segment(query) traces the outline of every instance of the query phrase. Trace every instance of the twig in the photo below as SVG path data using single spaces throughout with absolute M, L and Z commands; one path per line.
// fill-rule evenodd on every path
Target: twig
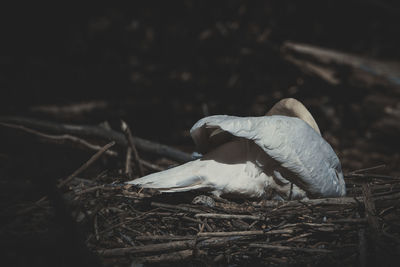
M 108 228 L 100 231 L 99 234 L 102 234 L 110 231 L 129 222 L 133 219 L 128 220 L 128 219 L 125 221 L 123 221 L 111 226 Z
M 181 210 L 193 213 L 202 213 L 202 211 L 198 209 L 188 207 L 173 205 L 161 203 L 155 202 L 151 202 L 151 206 L 160 207 L 160 208 L 175 209 Z
M 238 236 L 242 236 L 261 235 L 265 235 L 284 234 L 292 234 L 294 231 L 290 229 L 285 229 L 287 230 L 275 230 L 265 231 L 261 230 L 255 231 L 242 231 L 222 232 L 208 232 L 198 233 L 199 238 L 200 237 L 223 237 Z
M 312 253 L 330 253 L 333 251 L 325 249 L 319 249 L 303 248 L 284 246 L 272 245 L 266 244 L 262 244 L 256 243 L 254 244 L 250 244 L 250 247 L 261 248 L 278 251 L 284 252 L 285 251 L 303 252 Z
M 170 240 L 168 241 L 175 240 L 190 240 L 195 239 L 196 236 L 178 236 L 160 235 L 153 235 L 149 236 L 139 236 L 135 237 L 136 240 L 143 241 L 161 241 Z
M 244 219 L 257 220 L 261 220 L 266 219 L 261 216 L 247 215 L 243 215 L 227 214 L 209 213 L 199 213 L 201 214 L 196 214 L 195 217 L 211 218 L 222 219 Z
M 138 262 L 142 263 L 153 264 L 169 262 L 181 262 L 188 259 L 192 257 L 194 251 L 190 250 L 183 250 L 181 251 L 180 251 L 169 253 L 152 256 L 143 257 L 134 259 L 134 262 Z M 131 264 L 133 265 L 131 266 L 137 266 L 135 265 Z
M 195 240 L 186 240 L 184 241 L 177 241 L 165 243 L 139 246 L 123 248 L 119 248 L 109 249 L 98 250 L 98 253 L 103 256 L 121 256 L 129 254 L 147 253 L 156 252 L 161 252 L 165 251 L 178 250 L 189 249 L 195 245 Z
M 111 226 L 106 229 L 103 230 L 99 233 L 104 233 L 112 230 L 127 223 L 138 219 L 144 217 L 151 215 L 158 215 L 161 213 L 155 212 L 153 212 L 159 209 L 157 208 L 143 213 L 133 218 L 127 218 L 126 221 L 123 221 Z
M 121 128 L 124 133 L 127 140 L 130 148 L 131 148 L 133 155 L 133 159 L 138 170 L 140 176 L 143 176 L 144 174 L 143 168 L 141 162 L 140 163 L 140 158 L 135 145 L 134 142 L 134 140 L 130 129 L 126 122 L 122 121 L 121 122 Z
M 85 170 L 92 164 L 106 151 L 116 143 L 113 141 L 107 144 L 97 152 L 86 162 L 80 167 L 75 171 L 68 177 L 64 180 L 58 183 L 57 187 L 60 188 L 62 187 L 69 182 L 82 172 Z M 44 196 L 35 203 L 36 204 L 38 204 L 45 200 L 48 197 Z
M 400 192 L 396 192 L 398 193 L 394 193 L 389 195 L 384 195 L 376 197 L 373 196 L 373 200 L 375 201 L 390 200 L 399 200 L 400 196 Z
M 292 62 L 319 76 L 329 82 L 340 82 L 340 80 L 335 77 L 336 71 L 329 69 L 324 65 L 331 64 L 331 66 L 340 65 L 350 67 L 352 78 L 363 82 L 367 84 L 379 84 L 391 87 L 398 91 L 400 85 L 399 80 L 400 75 L 399 66 L 397 63 L 381 61 L 356 55 L 310 45 L 291 42 L 285 42 L 283 45 L 282 50 L 298 56 L 311 57 L 318 62 L 317 64 L 304 60 L 297 59 L 292 56 L 286 55 L 293 58 Z
M 366 241 L 365 230 L 366 229 L 362 228 L 358 230 L 358 234 L 359 242 L 358 246 L 359 250 L 359 262 L 361 267 L 363 267 L 367 266 L 367 248 Z
M 343 219 L 338 219 L 328 221 L 331 223 L 335 223 L 352 224 L 363 224 L 367 223 L 367 219 L 365 218 L 345 218 Z
M 98 185 L 96 186 L 95 186 L 80 190 L 80 191 L 75 192 L 76 195 L 82 195 L 80 194 L 90 193 L 97 190 L 110 190 L 110 191 L 114 190 L 118 190 L 124 187 L 122 186 L 110 186 L 102 185 Z
M 214 247 L 225 246 L 229 244 L 229 242 L 247 239 L 248 237 L 233 236 L 233 237 L 216 238 L 212 238 L 206 239 L 201 241 L 196 244 L 196 240 L 175 241 L 166 243 L 155 244 L 139 246 L 123 248 L 105 249 L 96 251 L 102 256 L 108 257 L 113 256 L 121 256 L 130 254 L 149 253 L 153 253 L 178 250 L 183 250 L 192 248 L 195 246 L 198 248 L 205 248 Z
M 28 133 L 44 138 L 56 141 L 70 141 L 76 143 L 85 147 L 91 150 L 99 151 L 102 147 L 88 142 L 86 140 L 67 134 L 58 135 L 54 135 L 46 134 L 36 130 L 28 128 L 24 126 L 19 125 L 0 122 L 0 125 L 6 127 L 21 130 Z M 113 156 L 118 156 L 117 152 L 111 150 L 107 150 L 105 153 L 108 155 Z
M 136 245 L 135 244 L 130 237 L 130 236 L 127 235 L 123 233 L 119 232 L 119 235 L 132 246 Z
M 124 134 L 98 126 L 86 125 L 75 125 L 55 123 L 36 119 L 12 116 L 0 116 L 0 122 L 19 124 L 28 127 L 37 128 L 43 130 L 72 134 L 92 136 L 109 140 L 114 140 L 119 145 L 126 146 L 128 143 L 124 135 Z M 149 141 L 138 137 L 133 137 L 134 145 L 140 150 L 170 158 L 179 162 L 184 162 L 191 161 L 192 159 L 191 155 L 168 146 Z
M 352 205 L 357 204 L 357 200 L 361 201 L 362 199 L 361 197 L 357 197 L 356 199 L 352 197 L 343 197 L 341 198 L 330 198 L 316 199 L 302 200 L 301 203 L 297 200 L 287 201 L 283 202 L 279 201 L 267 200 L 269 201 L 264 201 L 258 204 L 254 204 L 255 207 L 276 208 L 289 207 L 295 207 L 308 205 L 306 206 L 310 207 L 332 205 Z
M 288 243 L 304 238 L 309 236 L 313 234 L 311 233 L 305 233 L 288 239 L 286 240 L 282 240 L 274 242 L 269 243 L 272 245 L 277 244 Z
M 141 164 L 146 167 L 150 169 L 158 171 L 162 171 L 166 169 L 162 167 L 155 164 L 154 164 L 142 159 L 140 159 Z
M 379 223 L 376 217 L 376 212 L 374 200 L 372 199 L 370 187 L 368 183 L 362 185 L 362 190 L 364 197 L 364 202 L 367 218 L 369 223 L 373 230 L 377 232 L 379 229 Z
M 85 170 L 94 163 L 97 159 L 101 157 L 102 154 L 115 144 L 115 141 L 112 141 L 104 146 L 97 152 L 86 162 L 79 168 L 75 171 L 68 177 L 64 180 L 60 182 L 57 186 L 59 188 L 60 188 L 69 182 L 76 176 L 78 175 Z
M 380 168 L 383 168 L 387 166 L 385 164 L 381 164 L 379 165 L 367 168 L 360 169 L 349 172 L 348 174 L 355 174 L 361 172 L 373 170 Z
M 376 251 L 377 247 L 376 244 L 378 241 L 379 237 L 378 232 L 379 234 L 379 223 L 376 216 L 376 210 L 374 200 L 373 200 L 371 195 L 372 195 L 369 183 L 366 183 L 362 184 L 362 191 L 364 199 L 365 212 L 371 231 L 371 237 L 373 237 L 367 240 L 371 241 L 366 245 L 371 248 L 370 250 L 371 254 L 368 254 L 367 258 L 372 260 L 376 255 Z
M 106 102 L 101 100 L 94 100 L 92 101 L 88 101 L 69 104 L 63 105 L 50 105 L 34 106 L 29 109 L 34 112 L 38 112 L 48 114 L 65 118 L 71 118 L 79 116 L 90 112 L 94 110 L 105 109 L 110 105 Z
M 297 66 L 303 71 L 307 74 L 313 74 L 317 76 L 318 76 L 331 84 L 336 85 L 340 83 L 340 80 L 336 77 L 336 73 L 335 72 L 332 68 L 327 68 L 329 67 L 322 66 L 303 60 L 297 59 L 294 57 L 290 55 L 286 55 L 285 54 L 284 59 L 292 63 Z
M 379 199 L 380 200 L 390 199 L 394 199 L 398 198 L 400 193 L 400 189 L 392 189 L 391 191 L 387 191 L 375 193 L 372 194 L 372 196 L 375 200 Z M 385 196 L 389 198 L 381 198 Z
M 368 174 L 352 173 L 354 174 L 349 174 L 345 175 L 345 178 L 357 178 L 374 179 L 383 179 L 396 180 L 400 179 L 400 177 L 386 175 L 374 174 Z
M 96 240 L 100 240 L 98 228 L 98 217 L 97 212 L 94 217 L 94 231 Z
M 132 176 L 132 170 L 131 163 L 132 151 L 131 147 L 128 147 L 126 151 L 126 155 L 125 168 L 125 173 L 130 179 Z

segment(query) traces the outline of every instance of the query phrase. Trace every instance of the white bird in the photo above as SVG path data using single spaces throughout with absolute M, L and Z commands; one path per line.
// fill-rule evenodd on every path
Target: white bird
M 283 99 L 274 106 L 264 117 L 239 117 L 223 115 L 217 115 L 204 118 L 198 121 L 190 131 L 199 152 L 203 153 L 204 157 L 164 171 L 151 174 L 127 183 L 146 188 L 152 188 L 164 192 L 180 192 L 192 190 L 204 190 L 212 192 L 215 196 L 228 195 L 256 198 L 266 198 L 301 199 L 309 197 L 335 197 L 344 196 L 346 192 L 340 161 L 331 147 L 321 136 L 319 129 L 314 119 L 307 109 L 298 101 L 294 99 Z

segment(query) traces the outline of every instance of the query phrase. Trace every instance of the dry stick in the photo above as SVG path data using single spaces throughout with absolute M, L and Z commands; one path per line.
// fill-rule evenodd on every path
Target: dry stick
M 140 158 L 135 145 L 134 142 L 132 134 L 130 129 L 126 122 L 125 122 L 121 120 L 121 128 L 124 133 L 127 140 L 130 148 L 131 148 L 133 155 L 133 159 L 139 172 L 139 175 L 142 176 L 144 175 L 143 167 L 140 161 Z
M 162 171 L 166 169 L 167 168 L 164 168 L 158 165 L 154 164 L 142 159 L 140 159 L 141 164 L 146 167 L 150 169 L 152 169 L 158 171 Z
M 136 262 L 152 264 L 168 262 L 181 262 L 181 261 L 189 259 L 193 255 L 193 251 L 191 250 L 183 250 L 181 251 L 180 251 L 169 253 L 152 256 L 143 257 L 137 258 L 133 261 L 136 263 Z M 132 264 L 132 266 L 136 266 L 136 264 Z
M 400 72 L 397 64 L 384 61 L 380 61 L 356 55 L 310 45 L 291 42 L 284 42 L 282 51 L 289 51 L 294 55 L 311 58 L 311 57 L 318 62 L 316 66 L 330 64 L 333 66 L 338 65 L 346 66 L 351 68 L 353 74 L 351 78 L 355 78 L 367 84 L 376 83 L 392 87 L 397 90 L 399 90 L 398 83 L 394 77 L 400 77 Z M 327 78 L 336 78 L 335 75 L 324 76 L 324 74 L 331 74 L 329 73 L 313 71 L 315 72 L 312 72 L 329 81 Z M 304 64 L 311 64 L 307 59 Z M 307 70 L 312 71 L 312 68 Z
M 349 174 L 345 175 L 345 178 L 358 178 L 375 179 L 383 179 L 396 180 L 400 179 L 400 177 L 394 176 L 385 175 L 377 174 L 366 174 L 352 173 L 354 174 Z
M 247 229 L 252 229 L 254 226 L 256 224 L 260 221 L 256 220 L 254 221 L 249 225 Z
M 188 207 L 173 205 L 161 203 L 155 202 L 151 202 L 151 206 L 160 207 L 160 208 L 173 209 L 182 210 L 187 212 L 196 213 L 201 213 L 204 212 L 198 209 Z
M 257 244 L 251 244 L 249 245 L 250 247 L 261 248 L 279 251 L 283 252 L 286 251 L 302 252 L 313 253 L 330 253 L 333 251 L 325 249 L 319 249 L 303 248 L 284 246 L 273 245 L 265 244 L 259 244 L 255 243 Z
M 98 228 L 98 217 L 97 212 L 94 217 L 94 227 L 95 237 L 98 242 L 100 239 Z
M 367 266 L 367 248 L 366 241 L 365 228 L 362 228 L 358 230 L 358 234 L 359 242 L 358 246 L 359 250 L 359 263 L 361 267 L 363 267 Z
M 86 140 L 67 134 L 58 135 L 54 135 L 46 134 L 36 130 L 28 128 L 24 126 L 19 125 L 0 122 L 0 125 L 6 127 L 21 130 L 28 133 L 44 138 L 56 141 L 70 141 L 76 143 L 85 147 L 92 150 L 97 151 L 101 149 L 102 147 L 91 143 L 86 141 Z M 117 152 L 109 150 L 105 152 L 107 155 L 114 156 L 118 156 Z
M 314 227 L 332 227 L 335 225 L 331 223 L 315 223 L 301 222 L 297 222 L 299 223 L 286 224 L 281 227 L 284 228 L 295 227 L 299 226 Z
M 96 161 L 100 158 L 102 154 L 106 152 L 108 149 L 114 145 L 115 145 L 115 141 L 112 141 L 104 146 L 97 152 L 86 162 L 79 168 L 77 170 L 64 180 L 62 181 L 58 184 L 58 188 L 60 188 L 69 182 L 76 176 L 78 175 L 85 170 Z
M 295 241 L 302 238 L 307 237 L 313 234 L 311 233 L 305 233 L 294 237 L 292 237 L 286 240 L 283 240 L 269 243 L 272 245 L 274 244 L 289 243 Z
M 307 74 L 315 75 L 323 79 L 329 83 L 335 85 L 339 84 L 340 80 L 335 76 L 337 76 L 335 71 L 331 68 L 323 66 L 318 65 L 304 60 L 298 59 L 290 55 L 284 55 L 284 59 L 290 62 L 298 67 L 304 72 Z
M 196 236 L 177 236 L 159 235 L 154 235 L 150 236 L 139 236 L 135 237 L 136 240 L 141 241 L 161 241 L 182 240 L 191 240 L 196 238 Z
M 165 251 L 171 251 L 191 249 L 195 246 L 200 249 L 203 248 L 215 247 L 219 247 L 228 245 L 232 241 L 236 241 L 246 239 L 249 237 L 232 236 L 234 237 L 215 238 L 211 238 L 207 239 L 201 241 L 196 244 L 196 240 L 174 241 L 166 243 L 155 244 L 139 246 L 122 248 L 107 249 L 103 249 L 96 251 L 102 256 L 121 256 L 129 254 L 148 253 L 159 253 Z
M 224 214 L 212 213 L 199 213 L 201 214 L 196 214 L 195 217 L 211 218 L 220 219 L 244 219 L 257 220 L 261 220 L 266 219 L 262 216 L 246 215 Z
M 123 221 L 109 227 L 110 228 L 105 229 L 100 232 L 101 234 L 112 230 L 118 227 L 135 220 L 139 218 L 148 216 L 149 215 L 155 214 L 157 212 L 153 212 L 159 209 L 157 208 L 150 211 L 145 212 L 133 218 L 127 218 L 126 221 Z
M 364 203 L 366 216 L 370 227 L 372 231 L 371 230 L 372 239 L 376 241 L 377 243 L 379 228 L 379 223 L 376 216 L 376 212 L 374 200 L 373 200 L 371 195 L 372 195 L 369 183 L 365 183 L 363 184 L 362 185 L 362 190 L 364 198 Z M 376 248 L 375 244 L 371 243 L 372 247 L 372 255 L 370 255 L 371 259 L 375 256 Z
M 64 180 L 60 182 L 57 186 L 59 188 L 63 187 L 63 186 L 69 182 L 95 162 L 102 154 L 115 144 L 115 142 L 113 141 L 109 143 L 108 143 L 97 152 L 86 162 L 80 167 L 75 171 L 68 177 Z M 38 204 L 44 201 L 47 197 L 45 195 L 34 204 Z
M 73 192 L 77 195 L 85 194 L 86 193 L 90 193 L 94 191 L 101 190 L 113 191 L 114 190 L 119 190 L 124 187 L 122 186 L 111 186 L 113 187 L 102 185 L 99 185 L 95 186 L 80 190 L 76 192 Z
M 367 219 L 365 218 L 345 218 L 341 219 L 336 219 L 328 221 L 330 223 L 334 223 L 341 224 L 339 223 L 348 224 L 363 224 L 367 223 Z
M 222 232 L 208 232 L 198 233 L 197 235 L 200 237 L 222 237 L 241 236 L 261 235 L 265 235 L 284 234 L 291 234 L 295 231 L 288 229 L 284 230 L 275 230 L 265 231 L 261 230 L 251 231 L 242 231 Z
M 130 179 L 132 176 L 132 170 L 131 163 L 132 151 L 131 147 L 128 147 L 126 151 L 126 156 L 125 169 L 125 173 Z
M 43 133 L 23 126 L 19 125 L 4 123 L 0 122 L 0 125 L 7 127 L 16 129 L 24 131 L 35 135 L 41 137 L 57 141 L 70 141 L 76 143 L 85 147 L 91 150 L 97 151 L 101 149 L 103 147 L 88 142 L 85 140 L 68 134 L 58 135 L 52 135 Z M 148 168 L 157 171 L 161 171 L 166 169 L 162 167 L 142 159 L 140 159 L 141 164 L 146 167 Z M 112 150 L 108 150 L 104 153 L 110 156 L 118 156 L 117 152 Z
M 109 140 L 114 140 L 118 145 L 126 146 L 128 143 L 123 133 L 112 130 L 106 129 L 100 126 L 84 125 L 74 125 L 55 123 L 36 119 L 12 116 L 0 116 L 0 122 L 19 124 L 24 126 L 44 130 L 72 134 L 92 136 Z M 134 137 L 134 145 L 140 150 L 170 158 L 179 162 L 184 162 L 191 161 L 192 159 L 191 155 L 171 147 L 146 140 L 138 137 Z
M 362 185 L 362 189 L 364 198 L 364 203 L 368 222 L 374 231 L 379 231 L 379 223 L 376 216 L 376 212 L 374 200 L 372 198 L 371 190 L 369 184 L 367 183 Z
M 103 256 L 121 256 L 129 254 L 145 253 L 156 252 L 176 250 L 190 249 L 191 248 L 195 245 L 195 241 L 193 240 L 186 240 L 184 241 L 177 241 L 165 243 L 140 246 L 131 247 L 123 248 L 118 248 L 110 249 L 98 250 L 98 253 Z
M 112 230 L 120 226 L 124 226 L 123 225 L 130 222 L 132 220 L 125 220 L 127 221 L 123 221 L 111 226 L 110 227 L 99 232 L 99 234 L 103 234 L 104 233 Z
M 207 229 L 207 231 L 212 232 L 215 230 L 208 224 L 206 219 L 203 220 L 203 224 Z M 198 237 L 197 235 L 196 238 Z
M 71 118 L 85 114 L 90 112 L 94 110 L 102 109 L 106 109 L 109 105 L 106 101 L 98 100 L 91 101 L 79 102 L 70 104 L 62 105 L 44 105 L 34 106 L 29 109 L 30 111 L 42 113 L 60 117 L 71 117 Z
M 381 196 L 373 197 L 374 201 L 391 200 L 398 200 L 400 197 L 400 192 L 396 192 L 398 193 L 394 193 L 389 195 L 385 195 Z
M 302 200 L 301 203 L 297 200 L 287 201 L 284 202 L 280 201 L 276 201 L 272 200 L 264 201 L 261 203 L 257 203 L 253 205 L 254 207 L 269 208 L 275 208 L 279 209 L 285 207 L 304 207 L 304 205 L 307 205 L 311 207 L 317 207 L 335 205 L 341 205 L 348 206 L 357 205 L 357 201 L 361 201 L 364 199 L 361 197 L 355 197 L 357 198 L 349 197 L 343 197 L 339 198 L 330 198 L 316 199 Z
M 381 164 L 379 165 L 367 168 L 360 169 L 349 172 L 348 174 L 353 174 L 366 171 L 374 170 L 379 168 L 383 168 L 387 166 L 385 164 Z
M 197 224 L 204 224 L 208 231 L 213 231 L 213 230 L 208 224 L 201 221 L 202 220 L 192 218 L 187 216 L 182 216 L 181 219 L 191 222 L 193 222 Z M 173 214 L 179 216 L 179 212 L 178 214 Z
M 394 197 L 392 196 L 396 196 L 394 198 L 398 198 L 397 196 L 400 192 L 400 189 L 397 189 L 391 188 L 391 191 L 385 191 L 371 194 L 373 195 L 371 196 L 375 199 L 379 199 L 377 198 L 384 196 L 388 196 L 392 197 L 390 199 Z
M 184 213 L 165 212 L 147 212 L 145 213 L 144 213 L 138 216 L 131 219 L 132 220 L 138 219 L 140 217 L 145 216 L 143 217 L 156 216 L 183 216 L 186 214 Z

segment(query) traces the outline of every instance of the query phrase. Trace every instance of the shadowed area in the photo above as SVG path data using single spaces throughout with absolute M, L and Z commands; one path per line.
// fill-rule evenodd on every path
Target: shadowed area
M 399 200 L 400 150 L 397 144 L 400 133 L 400 92 L 398 80 L 400 7 L 396 1 L 293 1 L 202 1 L 138 1 L 125 7 L 93 5 L 24 4 L 4 7 L 1 11 L 0 96 L 0 245 L 6 266 L 87 265 L 127 266 L 139 260 L 148 264 L 237 265 L 253 264 L 300 265 L 387 265 L 399 255 Z M 285 206 L 272 202 L 261 204 L 242 199 L 227 204 L 217 201 L 215 207 L 190 204 L 195 194 L 159 195 L 149 190 L 122 187 L 123 183 L 139 176 L 141 168 L 145 174 L 167 169 L 188 159 L 195 148 L 188 129 L 199 119 L 210 115 L 263 116 L 278 100 L 289 97 L 298 99 L 310 110 L 321 132 L 340 159 L 346 179 L 348 197 L 334 203 L 318 199 L 307 203 L 285 202 Z M 40 119 L 55 127 L 48 128 L 1 120 L 5 116 L 20 116 L 31 122 Z M 85 163 L 113 139 L 117 143 L 103 151 L 89 164 Z M 129 134 L 121 129 L 121 119 L 130 127 L 134 145 L 129 142 Z M 74 126 L 72 132 L 58 127 L 61 122 Z M 214 142 L 224 141 L 230 137 L 216 133 Z M 241 215 L 228 219 L 220 215 Z M 206 219 L 201 213 L 214 214 Z M 69 183 L 59 186 L 67 178 Z

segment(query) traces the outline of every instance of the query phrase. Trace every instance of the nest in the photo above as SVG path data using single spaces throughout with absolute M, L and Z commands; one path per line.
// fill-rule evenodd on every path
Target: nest
M 354 174 L 347 177 L 348 196 L 343 198 L 316 199 L 301 201 L 270 201 L 252 202 L 247 200 L 235 201 L 213 199 L 208 196 L 201 196 L 196 205 L 192 203 L 193 198 L 199 199 L 200 193 L 165 194 L 155 195 L 122 185 L 106 186 L 112 178 L 100 176 L 96 181 L 76 182 L 71 185 L 69 194 L 75 204 L 75 214 L 77 221 L 91 224 L 87 239 L 87 246 L 101 257 L 106 264 L 119 264 L 124 265 L 128 263 L 165 264 L 176 262 L 194 265 L 229 264 L 313 264 L 339 263 L 364 265 L 372 260 L 379 260 L 388 263 L 399 251 L 400 208 L 400 180 L 393 177 L 376 177 L 364 174 Z
M 144 160 L 138 157 L 134 143 L 140 148 L 157 154 L 165 159 L 165 153 L 183 161 L 191 156 L 159 144 L 153 144 L 146 140 L 134 139 L 128 131 L 124 134 L 104 130 L 98 127 L 80 128 L 90 133 L 95 132 L 102 136 L 110 136 L 123 147 L 127 146 L 125 170 L 118 166 L 116 175 L 105 173 L 96 176 L 86 175 L 87 179 L 77 177 L 105 153 L 110 158 L 122 153 L 116 150 L 110 150 L 114 141 L 102 147 L 94 146 L 74 136 L 73 141 L 97 151 L 88 161 L 48 192 L 49 202 L 43 198 L 33 203 L 6 207 L 11 211 L 17 210 L 17 220 L 7 223 L 7 231 L 15 235 L 6 236 L 10 241 L 21 233 L 20 229 L 28 229 L 37 233 L 48 232 L 50 237 L 52 232 L 45 229 L 30 229 L 34 227 L 44 227 L 49 214 L 55 213 L 63 234 L 67 228 L 72 234 L 76 223 L 82 229 L 85 245 L 100 258 L 105 265 L 119 266 L 148 264 L 225 265 L 265 264 L 272 265 L 336 265 L 340 264 L 355 265 L 387 265 L 393 263 L 400 251 L 400 177 L 368 174 L 374 168 L 361 170 L 345 175 L 348 196 L 342 198 L 287 201 L 264 201 L 214 199 L 199 192 L 160 194 L 151 190 L 145 191 L 123 184 L 132 174 L 134 168 L 136 176 L 163 169 L 161 162 Z M 50 140 L 72 139 L 65 135 L 58 136 L 46 134 L 18 125 L 2 124 Z M 46 124 L 29 120 L 29 123 L 61 131 L 75 130 L 79 128 Z M 115 179 L 123 172 L 129 177 Z M 68 249 L 73 250 L 76 243 L 70 242 Z M 65 202 L 58 195 L 62 188 Z M 77 254 L 77 262 L 82 263 L 82 258 Z M 69 223 L 71 210 L 74 222 Z M 43 181 L 55 181 L 52 176 Z M 26 124 L 26 120 L 16 120 Z M 64 202 L 68 204 L 68 209 L 64 207 Z M 57 244 L 63 242 L 57 238 Z

